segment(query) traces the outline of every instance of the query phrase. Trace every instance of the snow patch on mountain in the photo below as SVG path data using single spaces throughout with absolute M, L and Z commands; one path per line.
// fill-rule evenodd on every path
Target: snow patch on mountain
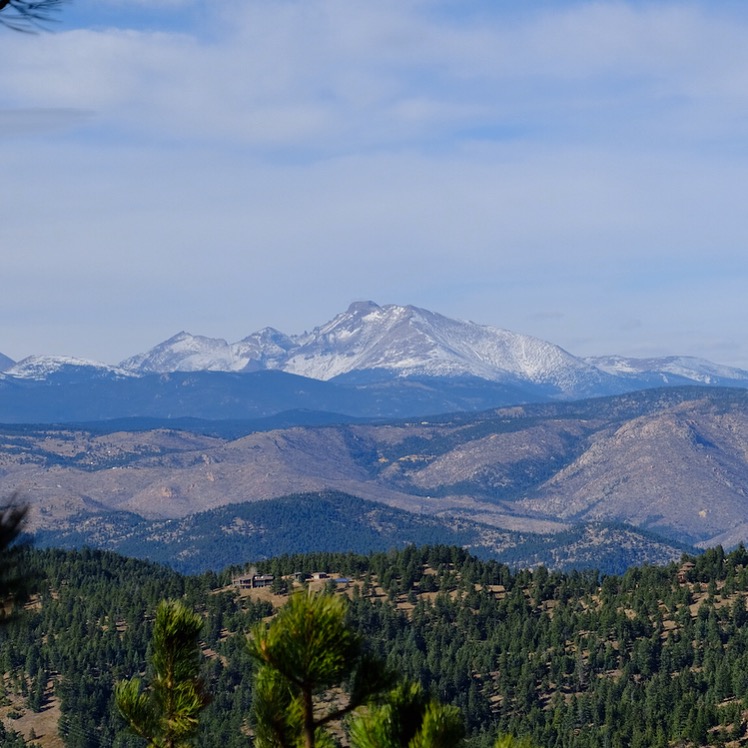
M 267 327 L 248 336 L 239 342 L 232 345 L 232 349 L 238 361 L 242 364 L 241 369 L 245 371 L 253 371 L 265 369 L 281 369 L 288 354 L 296 345 L 295 339 L 271 327 Z
M 238 372 L 281 368 L 287 352 L 295 346 L 293 339 L 274 329 L 269 327 L 250 335 L 238 342 L 229 344 L 226 340 L 193 335 L 183 331 L 144 353 L 131 357 L 119 365 L 126 370 L 142 374 L 153 373 L 212 371 Z
M 638 378 L 644 375 L 658 375 L 664 383 L 668 383 L 668 375 L 706 385 L 722 385 L 732 383 L 742 386 L 748 383 L 748 371 L 741 369 L 717 364 L 701 358 L 685 356 L 673 356 L 658 358 L 635 358 L 611 355 L 611 356 L 585 358 L 587 362 L 601 370 L 616 376 Z
M 74 357 L 54 356 L 30 356 L 15 364 L 3 373 L 7 376 L 19 379 L 36 380 L 43 380 L 54 374 L 62 372 L 75 372 L 90 375 L 110 375 L 116 377 L 130 377 L 134 374 L 120 367 L 113 366 L 94 361 Z

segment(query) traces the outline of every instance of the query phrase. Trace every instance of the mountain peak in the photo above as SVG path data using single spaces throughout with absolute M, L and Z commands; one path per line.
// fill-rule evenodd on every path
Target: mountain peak
M 222 339 L 198 336 L 182 331 L 144 353 L 134 356 L 124 361 L 119 365 L 124 369 L 141 373 L 163 373 L 171 371 L 219 370 L 226 370 L 230 363 L 231 356 L 228 343 Z
M 370 300 L 368 301 L 356 301 L 351 303 L 348 308 L 346 314 L 358 316 L 364 316 L 381 308 L 378 304 Z
M 356 302 L 346 311 L 298 340 L 299 345 L 290 352 L 282 368 L 286 371 L 316 379 L 327 380 L 344 375 L 369 371 L 388 372 L 391 376 L 472 377 L 498 382 L 528 379 L 535 383 L 547 384 L 553 391 L 566 392 L 577 387 L 581 380 L 608 378 L 593 367 L 550 343 L 516 333 L 453 319 L 414 306 L 378 305 L 373 302 Z

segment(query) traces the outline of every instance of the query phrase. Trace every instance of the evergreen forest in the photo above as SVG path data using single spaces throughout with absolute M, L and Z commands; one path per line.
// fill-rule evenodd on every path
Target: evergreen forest
M 148 675 L 154 613 L 163 599 L 179 600 L 201 617 L 201 674 L 211 701 L 201 714 L 197 746 L 229 748 L 251 746 L 254 661 L 246 640 L 259 621 L 268 620 L 307 574 L 326 572 L 330 578 L 319 582 L 329 594 L 345 597 L 347 621 L 373 656 L 444 704 L 460 708 L 468 748 L 490 748 L 501 733 L 530 739 L 536 747 L 591 747 L 741 745 L 748 743 L 748 552 L 742 546 L 728 554 L 719 547 L 667 567 L 633 567 L 621 576 L 601 576 L 597 571 L 551 572 L 544 568 L 515 571 L 495 561 L 478 559 L 458 547 L 424 546 L 368 555 L 326 553 L 283 556 L 259 563 L 252 571 L 273 576 L 272 589 L 239 593 L 230 582 L 243 568 L 187 577 L 163 566 L 95 550 L 24 549 L 24 566 L 33 577 L 32 594 L 23 611 L 0 629 L 1 713 L 5 723 L 0 736 L 2 746 L 50 745 L 49 714 L 56 717 L 56 731 L 66 748 L 142 748 L 146 743 L 132 735 L 114 705 L 115 682 Z

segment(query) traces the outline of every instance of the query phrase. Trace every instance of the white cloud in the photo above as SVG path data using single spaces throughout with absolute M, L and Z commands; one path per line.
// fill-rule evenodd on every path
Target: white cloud
M 685 116 L 709 102 L 713 122 L 725 107 L 735 121 L 748 102 L 744 84 L 748 53 L 743 43 L 746 27 L 733 19 L 713 19 L 693 6 L 656 6 L 635 10 L 623 4 L 584 4 L 508 20 L 500 16 L 457 24 L 430 14 L 422 3 L 316 1 L 268 4 L 256 2 L 230 3 L 223 11 L 227 18 L 221 37 L 132 31 L 72 31 L 40 39 L 32 50 L 24 40 L 5 47 L 8 75 L 1 87 L 26 106 L 66 106 L 102 109 L 115 125 L 160 136 L 228 139 L 252 145 L 331 149 L 410 143 L 454 133 L 462 128 L 509 125 L 552 132 L 560 127 L 583 133 L 612 127 L 632 137 L 643 124 L 665 132 Z M 635 133 L 625 126 L 628 111 Z M 696 121 L 710 127 L 703 114 Z

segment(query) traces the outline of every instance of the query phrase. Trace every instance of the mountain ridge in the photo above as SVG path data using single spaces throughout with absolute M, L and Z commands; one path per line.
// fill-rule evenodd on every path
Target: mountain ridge
M 414 306 L 378 305 L 373 302 L 357 302 L 328 322 L 303 335 L 289 336 L 268 327 L 231 345 L 222 339 L 213 339 L 182 332 L 146 352 L 121 362 L 120 368 L 139 374 L 197 370 L 254 371 L 260 368 L 276 369 L 318 380 L 328 381 L 355 371 L 386 371 L 395 376 L 474 377 L 491 381 L 505 381 L 517 378 L 557 387 L 562 392 L 571 392 L 575 382 L 584 376 L 605 379 L 608 375 L 598 373 L 595 367 L 548 342 L 498 328 L 455 320 Z
M 748 372 L 688 356 L 640 359 L 613 356 L 582 359 L 551 343 L 495 327 L 451 319 L 417 307 L 357 302 L 325 324 L 295 337 L 267 327 L 235 343 L 181 332 L 154 347 L 115 366 L 69 357 L 39 356 L 27 358 L 0 372 L 0 422 L 72 422 L 127 418 L 200 418 L 213 420 L 263 418 L 294 410 L 339 413 L 344 419 L 414 417 L 511 405 L 608 396 L 657 387 L 682 385 L 748 387 Z
M 392 377 L 470 377 L 504 383 L 524 382 L 552 387 L 558 395 L 577 397 L 589 394 L 615 394 L 643 383 L 647 386 L 682 383 L 748 386 L 748 371 L 689 356 L 670 356 L 640 359 L 614 355 L 581 358 L 550 342 L 493 326 L 454 319 L 410 305 L 379 305 L 372 301 L 355 302 L 331 320 L 299 335 L 288 335 L 268 326 L 234 343 L 182 331 L 142 353 L 129 357 L 115 366 L 70 357 L 32 356 L 15 363 L 0 354 L 0 369 L 9 377 L 41 378 L 58 368 L 91 366 L 118 375 L 138 375 L 204 371 L 241 372 L 277 370 L 327 382 L 356 373 L 375 372 Z

